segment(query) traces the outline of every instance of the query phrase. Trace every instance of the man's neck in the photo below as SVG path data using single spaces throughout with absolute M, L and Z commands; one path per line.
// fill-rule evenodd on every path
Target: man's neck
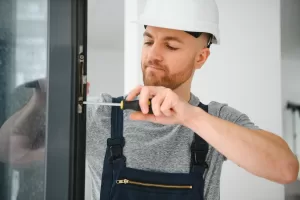
M 184 100 L 184 101 L 189 102 L 191 97 L 191 93 L 190 88 L 182 87 L 180 87 L 178 88 L 174 90 L 173 90 L 178 96 Z

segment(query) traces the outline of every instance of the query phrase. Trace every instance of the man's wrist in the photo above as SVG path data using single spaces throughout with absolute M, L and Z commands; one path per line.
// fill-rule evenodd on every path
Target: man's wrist
M 207 113 L 202 109 L 196 106 L 191 106 L 191 110 L 190 108 L 189 111 L 188 111 L 186 119 L 184 121 L 183 125 L 191 129 L 195 129 L 195 126 L 199 125 L 200 122 L 205 120 Z

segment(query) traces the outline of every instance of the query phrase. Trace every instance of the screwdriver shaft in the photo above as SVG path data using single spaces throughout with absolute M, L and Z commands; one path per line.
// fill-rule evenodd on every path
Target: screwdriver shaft
M 119 106 L 122 104 L 118 103 L 110 103 L 96 102 L 84 101 L 83 104 L 94 105 L 100 105 L 115 106 Z

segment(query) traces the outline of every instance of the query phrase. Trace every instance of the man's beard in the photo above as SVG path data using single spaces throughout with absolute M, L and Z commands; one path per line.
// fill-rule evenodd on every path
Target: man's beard
M 181 86 L 184 83 L 193 75 L 194 69 L 192 65 L 191 64 L 183 68 L 183 70 L 174 74 L 171 74 L 168 69 L 170 69 L 166 66 L 154 66 L 163 70 L 157 73 L 153 71 L 147 71 L 148 66 L 150 65 L 142 65 L 143 77 L 143 81 L 145 86 L 162 86 L 174 90 Z

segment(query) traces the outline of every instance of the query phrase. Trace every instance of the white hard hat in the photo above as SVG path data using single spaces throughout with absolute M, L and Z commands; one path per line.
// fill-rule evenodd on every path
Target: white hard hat
M 181 30 L 189 32 L 205 32 L 214 35 L 211 42 L 215 44 L 220 44 L 219 27 L 219 17 L 218 8 L 214 0 L 147 0 L 144 11 L 136 22 L 139 24 L 165 28 Z

